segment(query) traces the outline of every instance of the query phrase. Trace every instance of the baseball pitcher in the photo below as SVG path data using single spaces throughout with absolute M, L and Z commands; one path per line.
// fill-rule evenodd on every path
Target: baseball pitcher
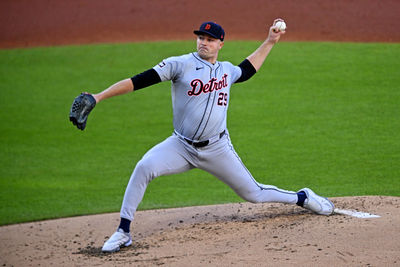
M 149 183 L 156 177 L 184 172 L 194 168 L 199 168 L 215 176 L 235 191 L 241 198 L 252 203 L 273 202 L 296 204 L 319 214 L 328 215 L 333 214 L 334 206 L 327 198 L 319 196 L 306 187 L 297 192 L 283 190 L 271 185 L 265 185 L 257 182 L 243 163 L 233 147 L 227 127 L 227 113 L 231 93 L 230 89 L 233 84 L 246 81 L 258 71 L 273 47 L 285 32 L 276 24 L 284 20 L 276 19 L 269 30 L 268 37 L 256 50 L 237 66 L 230 63 L 217 61 L 218 55 L 224 44 L 225 32 L 221 26 L 213 22 L 204 22 L 194 33 L 197 37 L 197 52 L 165 59 L 152 68 L 130 78 L 118 82 L 98 94 L 83 93 L 75 99 L 70 112 L 70 120 L 81 130 L 85 129 L 88 116 L 95 105 L 105 99 L 141 89 L 163 81 L 171 81 L 174 131 L 171 136 L 149 150 L 137 164 L 131 176 L 126 189 L 120 213 L 120 223 L 116 231 L 104 244 L 102 252 L 114 252 L 119 250 L 121 246 L 131 246 L 130 224 L 135 217 L 135 213 Z

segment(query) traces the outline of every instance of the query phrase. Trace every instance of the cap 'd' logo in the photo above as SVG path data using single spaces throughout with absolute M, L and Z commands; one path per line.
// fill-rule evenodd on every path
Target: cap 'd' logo
M 212 25 L 208 24 L 205 26 L 205 30 L 208 30 L 212 27 L 210 26 Z

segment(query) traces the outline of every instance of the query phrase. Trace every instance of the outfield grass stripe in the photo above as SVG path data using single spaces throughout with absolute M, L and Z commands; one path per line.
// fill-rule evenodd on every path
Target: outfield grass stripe
M 96 45 L 0 50 L 0 224 L 5 224 L 57 217 L 118 211 L 128 179 L 136 163 L 147 150 L 170 135 L 172 131 L 172 116 L 170 84 L 166 82 L 131 94 L 107 100 L 96 107 L 89 119 L 87 129 L 83 132 L 74 129 L 68 120 L 68 112 L 73 99 L 82 91 L 97 92 L 120 80 L 152 67 L 164 58 L 190 52 L 196 48 L 194 42 L 160 42 L 111 45 Z M 228 125 L 235 148 L 245 164 L 259 182 L 293 190 L 308 186 L 326 196 L 377 195 L 400 196 L 400 135 L 400 74 L 400 44 L 324 43 L 278 43 L 261 69 L 250 81 L 232 86 Z M 207 173 L 194 170 L 183 174 L 158 178 L 151 183 L 139 209 L 148 209 L 210 204 L 242 201 L 229 188 Z M 238 64 L 261 43 L 252 41 L 234 41 L 226 43 L 219 58 Z

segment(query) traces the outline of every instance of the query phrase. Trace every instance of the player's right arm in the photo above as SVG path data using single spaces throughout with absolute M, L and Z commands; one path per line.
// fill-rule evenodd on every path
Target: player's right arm
M 160 77 L 154 69 L 150 69 L 146 71 L 135 76 L 131 78 L 125 79 L 114 84 L 105 90 L 97 94 L 93 94 L 97 104 L 98 103 L 103 100 L 114 96 L 121 95 L 155 84 L 161 81 Z
M 112 85 L 108 88 L 101 92 L 97 94 L 82 93 L 81 95 L 74 99 L 74 101 L 70 109 L 69 119 L 78 129 L 83 130 L 85 129 L 88 116 L 97 103 L 105 99 L 115 96 L 124 94 L 161 82 L 161 79 L 158 73 L 152 68 L 129 79 L 125 79 L 118 82 Z
M 132 79 L 125 79 L 123 80 L 118 82 L 110 86 L 110 87 L 103 91 L 97 94 L 93 94 L 94 99 L 95 97 L 96 103 L 98 103 L 103 100 L 111 97 L 128 93 L 133 91 L 134 90 L 134 86 L 131 80 Z
M 125 79 L 114 84 L 105 90 L 97 94 L 92 94 L 97 103 L 105 99 L 115 96 L 124 94 L 144 88 L 153 85 L 162 81 L 171 80 L 176 78 L 181 68 L 181 60 L 177 57 L 172 57 L 164 60 L 152 68 L 145 71 L 132 77 L 132 78 Z

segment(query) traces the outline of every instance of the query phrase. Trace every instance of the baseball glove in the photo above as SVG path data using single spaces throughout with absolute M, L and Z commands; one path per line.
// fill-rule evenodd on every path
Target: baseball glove
M 71 107 L 69 115 L 69 118 L 72 123 L 77 126 L 77 128 L 83 131 L 85 129 L 88 116 L 91 111 L 95 106 L 96 104 L 96 100 L 91 94 L 83 93 L 74 99 L 74 100 Z

